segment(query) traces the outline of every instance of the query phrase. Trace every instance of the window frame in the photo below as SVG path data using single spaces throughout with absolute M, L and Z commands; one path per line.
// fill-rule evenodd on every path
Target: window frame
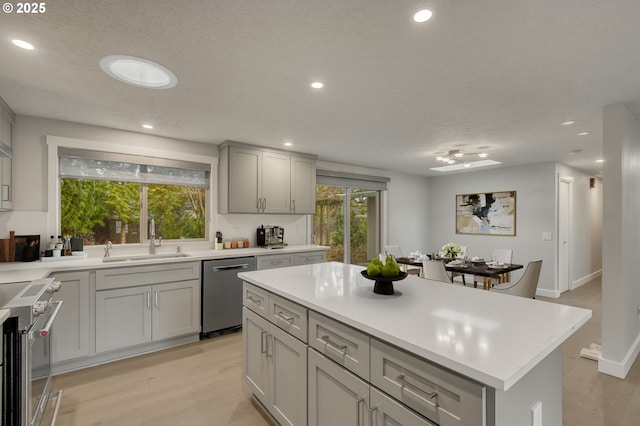
M 48 194 L 47 235 L 60 235 L 61 225 L 60 177 L 59 168 L 59 149 L 79 149 L 118 154 L 138 155 L 163 159 L 176 160 L 206 164 L 210 165 L 209 186 L 205 193 L 205 201 L 207 208 L 207 214 L 205 218 L 205 237 L 196 239 L 164 240 L 169 242 L 192 243 L 207 243 L 213 240 L 213 223 L 215 216 L 215 207 L 214 203 L 216 190 L 216 181 L 218 157 L 187 153 L 179 151 L 169 151 L 126 145 L 60 137 L 47 135 L 46 140 L 48 155 L 47 159 L 48 171 Z M 141 226 L 141 243 L 122 244 L 121 247 L 138 247 L 145 246 L 149 243 L 147 232 L 142 233 L 146 226 Z M 146 211 L 146 205 L 140 209 Z

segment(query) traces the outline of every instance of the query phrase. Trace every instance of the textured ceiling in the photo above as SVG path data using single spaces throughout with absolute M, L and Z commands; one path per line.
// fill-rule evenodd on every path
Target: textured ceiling
M 141 123 L 151 122 L 156 128 L 147 132 L 169 137 L 217 144 L 228 139 L 281 148 L 285 140 L 293 141 L 293 150 L 317 154 L 320 159 L 433 176 L 434 154 L 456 148 L 465 151 L 485 150 L 505 166 L 556 160 L 597 175 L 602 168 L 594 162 L 602 154 L 602 107 L 624 101 L 637 116 L 640 112 L 640 0 L 482 0 L 250 0 L 189 1 L 149 0 L 55 0 L 46 3 L 46 13 L 39 15 L 0 14 L 0 94 L 17 113 L 143 132 Z M 178 75 L 178 86 L 169 90 L 149 90 L 125 85 L 103 74 L 98 63 L 102 57 L 115 54 L 139 56 L 165 65 Z M 430 21 L 422 25 L 411 22 L 412 13 L 426 6 L 435 13 Z M 32 42 L 37 50 L 25 52 L 9 43 L 15 37 Z M 308 87 L 312 80 L 324 80 L 326 87 L 319 92 Z M 566 120 L 576 120 L 575 126 L 561 126 Z

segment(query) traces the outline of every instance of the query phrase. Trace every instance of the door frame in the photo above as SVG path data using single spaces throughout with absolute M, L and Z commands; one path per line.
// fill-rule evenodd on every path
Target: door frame
M 567 224 L 568 228 L 566 231 L 568 248 L 567 253 L 567 263 L 566 268 L 568 276 L 568 290 L 570 291 L 575 289 L 573 278 L 573 260 L 572 256 L 573 238 L 573 230 L 571 224 L 573 216 L 573 192 L 574 178 L 569 176 L 564 176 L 559 174 L 557 183 L 558 187 L 557 212 L 557 232 L 556 261 L 556 288 L 559 297 L 561 293 L 560 284 L 561 280 L 560 273 L 562 269 L 560 265 L 561 258 L 560 254 L 561 250 L 561 224 L 560 217 L 561 211 L 564 205 L 560 195 L 560 189 L 561 185 L 567 185 L 567 199 L 566 201 L 567 215 L 569 219 Z

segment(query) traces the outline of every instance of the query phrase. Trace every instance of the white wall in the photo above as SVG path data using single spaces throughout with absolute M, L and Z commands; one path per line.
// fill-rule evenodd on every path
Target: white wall
M 543 259 L 543 265 L 539 282 L 538 294 L 553 297 L 558 297 L 556 278 L 557 228 L 556 216 L 557 204 L 556 182 L 558 172 L 574 178 L 574 216 L 572 221 L 579 232 L 574 232 L 574 282 L 580 282 L 584 276 L 589 276 L 600 271 L 601 267 L 599 256 L 600 227 L 598 223 L 601 207 L 601 192 L 587 192 L 589 175 L 564 166 L 559 166 L 557 171 L 555 162 L 465 173 L 429 178 L 429 245 L 424 251 L 434 251 L 450 241 L 467 246 L 470 256 L 489 257 L 494 248 L 507 248 L 513 250 L 513 262 L 526 265 L 530 260 Z M 516 236 L 456 235 L 455 230 L 455 194 L 501 191 L 516 190 Z M 542 232 L 552 232 L 552 241 L 546 241 L 542 239 Z M 523 270 L 512 273 L 512 280 L 518 279 L 522 275 Z
M 603 349 L 602 358 L 599 363 L 599 370 L 617 377 L 625 377 L 640 352 L 640 290 L 637 273 L 638 254 L 640 250 L 640 218 L 638 214 L 640 194 L 640 125 L 623 103 L 604 107 L 603 124 L 603 152 L 605 160 L 603 167 L 604 197 L 603 226 L 602 328 L 603 340 Z

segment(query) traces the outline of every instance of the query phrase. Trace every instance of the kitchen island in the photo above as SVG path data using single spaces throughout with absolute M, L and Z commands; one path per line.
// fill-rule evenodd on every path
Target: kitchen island
M 427 280 L 412 276 L 395 283 L 395 294 L 389 296 L 373 294 L 373 282 L 361 276 L 362 267 L 333 262 L 238 274 L 250 291 L 263 292 L 269 302 L 271 320 L 281 329 L 291 332 L 292 316 L 274 308 L 271 299 L 284 300 L 308 312 L 308 334 L 295 336 L 308 344 L 308 413 L 303 424 L 322 424 L 318 417 L 321 410 L 320 375 L 311 359 L 330 359 L 329 367 L 336 363 L 370 387 L 367 392 L 355 400 L 356 421 L 378 410 L 373 403 L 379 395 L 400 406 L 409 406 L 411 415 L 422 414 L 406 424 L 444 424 L 503 426 L 562 425 L 562 363 L 561 344 L 592 316 L 589 310 L 506 295 Z M 275 360 L 275 330 L 261 333 L 258 349 L 265 349 L 262 339 L 265 334 L 266 354 Z M 256 311 L 255 296 L 246 296 L 245 313 L 248 318 Z M 340 337 L 339 330 L 358 333 L 361 340 Z M 245 381 L 256 395 L 250 374 L 245 370 Z M 358 350 L 364 350 L 361 361 L 350 361 Z M 441 381 L 419 378 L 422 370 L 428 376 L 439 377 Z M 388 371 L 394 368 L 403 373 L 387 378 Z M 279 411 L 258 398 L 272 414 Z M 244 358 L 250 360 L 256 354 L 246 353 Z M 431 389 L 419 389 L 430 382 Z M 245 339 L 245 352 L 251 348 Z M 245 321 L 245 335 L 250 334 Z M 452 394 L 451 403 L 445 399 Z

